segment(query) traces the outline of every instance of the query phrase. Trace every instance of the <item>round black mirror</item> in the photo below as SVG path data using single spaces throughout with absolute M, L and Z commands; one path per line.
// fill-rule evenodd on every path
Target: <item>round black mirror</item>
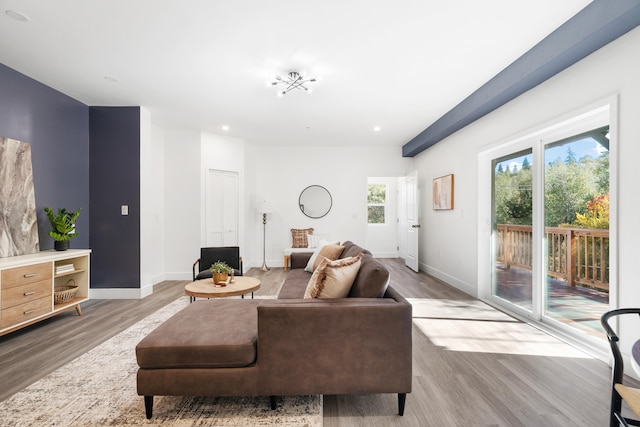
M 332 206 L 332 197 L 327 189 L 318 185 L 311 185 L 302 191 L 299 197 L 299 207 L 303 214 L 310 218 L 320 218 L 325 216 L 330 210 Z

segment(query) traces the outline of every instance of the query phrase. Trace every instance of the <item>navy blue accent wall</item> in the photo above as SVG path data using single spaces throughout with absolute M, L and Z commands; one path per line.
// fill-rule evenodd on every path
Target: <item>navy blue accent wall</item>
M 634 28 L 640 24 L 640 0 L 594 0 L 594 1 L 509 66 L 402 147 L 403 157 L 412 157 L 538 85 Z
M 91 211 L 90 226 L 92 231 L 90 243 L 93 251 L 92 264 L 92 288 L 140 288 L 140 107 L 89 107 L 90 139 L 90 201 Z M 125 216 L 121 215 L 121 205 L 128 205 L 129 215 Z
M 78 236 L 70 241 L 71 248 L 88 248 L 90 239 L 89 174 L 89 107 L 0 63 L 0 136 L 23 141 L 31 145 L 35 193 L 37 212 L 40 250 L 53 249 L 53 240 L 47 235 L 51 228 L 42 207 L 65 208 L 72 210 L 82 207 L 82 212 L 76 224 Z

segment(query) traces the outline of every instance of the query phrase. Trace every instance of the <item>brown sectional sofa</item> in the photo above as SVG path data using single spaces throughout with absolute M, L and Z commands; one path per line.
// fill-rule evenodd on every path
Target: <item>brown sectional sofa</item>
M 332 299 L 302 299 L 311 274 L 303 270 L 311 254 L 292 253 L 292 267 L 276 300 L 262 299 L 217 299 L 197 301 L 172 317 L 141 341 L 136 348 L 138 364 L 137 387 L 138 394 L 144 396 L 147 418 L 151 418 L 154 395 L 199 396 L 271 396 L 271 406 L 275 408 L 275 396 L 321 394 L 398 393 L 399 414 L 403 415 L 406 396 L 411 390 L 412 374 L 412 306 L 388 284 L 389 272 L 365 250 L 350 242 L 345 242 L 342 257 L 365 254 L 348 298 Z

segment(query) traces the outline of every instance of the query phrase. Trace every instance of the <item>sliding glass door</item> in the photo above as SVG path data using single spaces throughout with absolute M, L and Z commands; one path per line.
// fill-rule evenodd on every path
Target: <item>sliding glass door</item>
M 544 145 L 544 204 L 546 272 L 544 315 L 591 334 L 600 334 L 600 317 L 609 308 L 609 285 L 610 281 L 609 238 L 609 126 L 606 125 Z
M 614 218 L 615 182 L 611 170 L 615 157 L 609 153 L 615 146 L 611 141 L 609 105 L 484 152 L 479 157 L 479 211 L 479 296 L 514 313 L 581 339 L 600 344 L 604 338 L 599 323 L 601 315 L 612 306 L 609 301 L 615 301 L 615 234 L 608 229 Z
M 509 154 L 492 160 L 493 179 L 492 190 L 492 216 L 494 243 L 492 281 L 492 295 L 522 308 L 528 311 L 532 311 L 532 261 L 533 249 L 532 230 L 533 204 L 532 157 L 532 149 Z

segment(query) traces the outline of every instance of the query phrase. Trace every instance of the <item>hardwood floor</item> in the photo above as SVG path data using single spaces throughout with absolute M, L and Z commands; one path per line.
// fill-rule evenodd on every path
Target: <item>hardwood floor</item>
M 448 285 L 423 273 L 413 273 L 399 260 L 381 260 L 391 271 L 392 285 L 414 304 L 413 351 L 413 391 L 408 396 L 404 417 L 398 417 L 396 395 L 324 396 L 324 427 L 359 426 L 552 426 L 560 425 L 601 426 L 608 424 L 610 368 L 603 363 L 587 356 L 567 345 L 476 300 Z M 168 281 L 156 285 L 153 295 L 141 300 L 91 300 L 84 304 L 82 318 L 70 311 L 0 338 L 0 402 L 8 397 L 184 294 L 185 281 Z M 265 272 L 252 268 L 247 274 L 261 279 L 263 285 L 256 295 L 276 295 L 287 273 L 280 268 Z

